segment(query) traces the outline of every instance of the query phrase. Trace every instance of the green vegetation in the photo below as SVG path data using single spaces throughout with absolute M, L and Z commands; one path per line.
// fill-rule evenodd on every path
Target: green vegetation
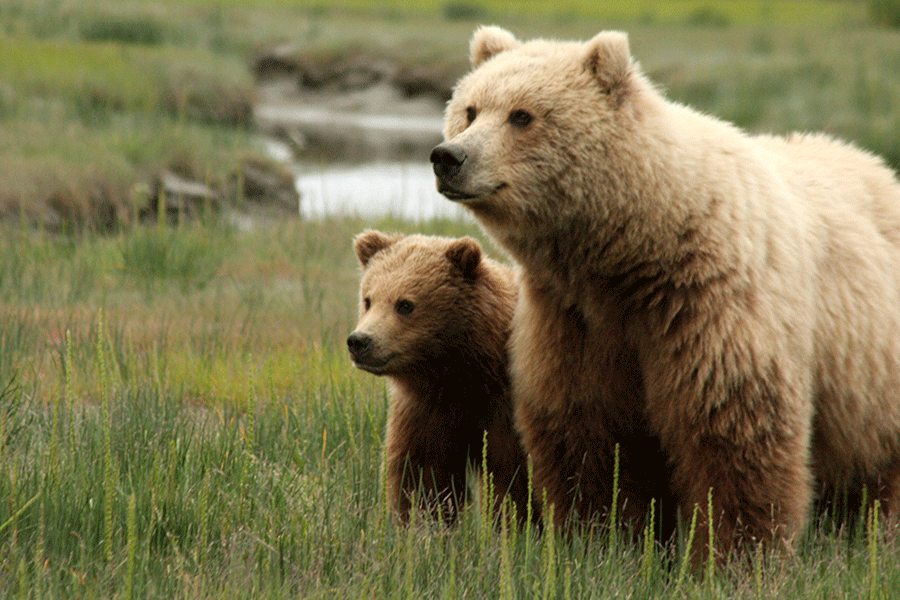
M 214 183 L 222 181 L 246 158 L 257 154 L 249 133 L 253 87 L 244 61 L 236 55 L 225 56 L 187 47 L 162 44 L 161 25 L 144 27 L 140 22 L 101 21 L 84 14 L 57 14 L 58 30 L 45 22 L 53 17 L 43 13 L 17 12 L 11 7 L 0 9 L 0 24 L 6 17 L 6 33 L 0 28 L 0 156 L 0 217 L 54 230 L 82 226 L 105 230 L 130 221 L 136 207 L 135 185 L 149 181 L 161 168 L 174 168 L 196 178 Z
M 680 547 L 658 547 L 648 530 L 639 542 L 601 527 L 562 537 L 557 531 L 497 526 L 476 502 L 454 529 L 418 522 L 406 530 L 389 519 L 380 480 L 381 445 L 386 413 L 384 381 L 351 369 L 342 341 L 356 319 L 357 265 L 349 240 L 365 226 L 414 231 L 410 224 L 342 219 L 316 223 L 273 224 L 250 233 L 199 225 L 175 229 L 139 228 L 111 236 L 70 239 L 6 228 L 0 236 L 0 566 L 0 598 L 398 598 L 605 598 L 609 597 L 738 598 L 888 598 L 900 588 L 900 554 L 895 531 L 875 516 L 852 518 L 839 533 L 827 520 L 809 533 L 795 557 L 754 553 L 740 564 L 705 564 L 704 576 L 692 576 L 683 547 L 701 543 L 707 532 L 684 532 Z M 161 243 L 172 253 L 199 253 L 208 269 L 160 271 L 153 266 Z M 427 233 L 482 236 L 472 225 L 438 221 L 414 227 Z
M 608 26 L 628 29 L 635 54 L 669 94 L 756 131 L 824 130 L 854 141 L 900 165 L 898 98 L 900 94 L 900 40 L 896 31 L 884 28 L 893 5 L 887 0 L 873 0 L 871 5 L 851 0 L 674 0 L 543 3 L 468 3 L 463 0 L 373 2 L 357 0 L 330 3 L 277 0 L 163 0 L 125 4 L 102 0 L 67 3 L 56 0 L 11 0 L 0 6 L 0 215 L 0 220 L 20 221 L 53 231 L 88 227 L 105 231 L 130 222 L 143 199 L 139 192 L 163 169 L 171 169 L 220 189 L 245 160 L 256 160 L 264 153 L 252 133 L 252 107 L 256 94 L 250 67 L 258 50 L 285 42 L 293 43 L 308 57 L 341 55 L 347 49 L 395 59 L 403 66 L 433 67 L 444 87 L 465 70 L 465 47 L 474 24 L 497 21 L 524 37 L 547 36 L 583 39 Z
M 697 13 L 714 12 L 737 26 L 788 23 L 804 25 L 842 25 L 866 18 L 865 6 L 851 0 L 827 0 L 816 2 L 801 0 L 649 0 L 642 2 L 615 0 L 599 3 L 582 0 L 564 0 L 550 3 L 539 0 L 520 0 L 513 4 L 496 0 L 481 2 L 461 0 L 394 0 L 376 3 L 369 0 L 339 0 L 328 2 L 317 0 L 294 1 L 288 0 L 265 0 L 259 3 L 248 0 L 195 0 L 192 4 L 208 6 L 226 6 L 230 8 L 245 8 L 250 5 L 272 8 L 296 7 L 322 15 L 359 14 L 378 14 L 395 18 L 444 15 L 453 18 L 527 19 L 554 20 L 595 19 L 620 22 L 652 21 L 669 25 L 691 23 Z M 163 0 L 164 4 L 181 4 L 180 0 Z
M 873 22 L 879 25 L 895 28 L 900 28 L 900 1 L 896 0 L 870 0 L 870 11 Z
M 170 228 L 135 224 L 150 180 L 164 168 L 222 189 L 242 162 L 263 154 L 248 114 L 257 90 L 249 68 L 258 49 L 289 41 L 313 57 L 347 49 L 464 69 L 466 42 L 476 22 L 499 22 L 522 36 L 585 38 L 606 26 L 628 29 L 636 57 L 671 96 L 756 131 L 826 130 L 880 153 L 900 168 L 900 35 L 875 8 L 887 0 L 695 0 L 524 2 L 413 1 L 171 0 L 119 4 L 110 0 L 10 0 L 0 3 L 0 592 L 2 598 L 669 598 L 890 598 L 900 590 L 900 549 L 895 528 L 876 514 L 853 516 L 840 529 L 828 518 L 811 528 L 795 555 L 753 553 L 742 564 L 705 564 L 703 578 L 686 569 L 684 546 L 704 541 L 705 532 L 682 531 L 678 547 L 659 547 L 648 533 L 638 541 L 602 527 L 569 535 L 496 525 L 475 504 L 452 530 L 420 522 L 405 530 L 389 520 L 379 477 L 386 397 L 383 380 L 352 370 L 343 343 L 356 318 L 357 266 L 349 241 L 364 227 L 477 237 L 490 246 L 474 225 L 446 221 L 421 224 L 334 219 L 315 224 L 262 218 L 247 232 L 211 220 Z

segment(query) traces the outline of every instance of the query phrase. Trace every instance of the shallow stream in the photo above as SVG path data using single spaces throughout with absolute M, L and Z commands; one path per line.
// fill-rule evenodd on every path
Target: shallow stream
M 267 138 L 266 146 L 270 155 L 290 165 L 296 176 L 296 185 L 301 194 L 300 212 L 303 217 L 313 219 L 334 215 L 350 215 L 375 218 L 391 215 L 414 221 L 437 218 L 468 219 L 464 209 L 437 194 L 434 177 L 428 158 L 431 148 L 441 141 L 442 117 L 439 106 L 418 104 L 406 107 L 406 112 L 380 112 L 342 107 L 333 108 L 324 103 L 295 102 L 263 103 L 256 108 L 256 117 L 266 131 L 279 132 Z

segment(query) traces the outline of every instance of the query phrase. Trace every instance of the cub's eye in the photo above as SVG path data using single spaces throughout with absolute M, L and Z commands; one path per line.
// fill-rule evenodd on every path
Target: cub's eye
M 408 300 L 398 300 L 395 306 L 395 309 L 397 313 L 403 316 L 409 315 L 413 311 L 415 307 L 414 303 Z
M 371 300 L 369 297 L 365 297 L 367 298 L 364 298 L 364 308 L 367 312 L 370 309 L 371 305 Z
M 476 107 L 471 106 L 466 109 L 466 116 L 468 124 L 471 124 L 475 119 L 477 115 Z
M 509 123 L 518 128 L 523 129 L 532 123 L 534 118 L 532 114 L 524 110 L 515 110 L 509 114 Z

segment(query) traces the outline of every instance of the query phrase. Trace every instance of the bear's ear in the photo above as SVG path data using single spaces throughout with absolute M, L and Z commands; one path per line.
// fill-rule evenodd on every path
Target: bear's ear
M 495 26 L 482 26 L 475 31 L 470 43 L 470 59 L 473 68 L 476 68 L 488 59 L 501 52 L 517 47 L 519 43 L 515 38 L 512 33 L 502 28 Z
M 467 279 L 474 279 L 476 275 L 477 269 L 482 259 L 482 251 L 478 242 L 470 237 L 464 237 L 454 241 L 446 251 L 446 256 L 450 261 L 461 273 Z
M 369 261 L 374 255 L 388 247 L 400 239 L 403 236 L 394 235 L 390 236 L 376 230 L 367 230 L 355 237 L 354 242 L 354 248 L 362 266 L 366 267 Z
M 627 34 L 615 31 L 606 31 L 598 34 L 586 44 L 585 59 L 585 65 L 588 70 L 598 81 L 603 89 L 608 93 L 614 92 L 627 80 L 632 68 L 632 62 Z

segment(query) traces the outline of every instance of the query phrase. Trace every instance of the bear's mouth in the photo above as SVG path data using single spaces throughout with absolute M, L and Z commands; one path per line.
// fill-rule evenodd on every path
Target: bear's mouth
M 441 181 L 438 187 L 438 191 L 448 199 L 459 202 L 464 202 L 476 198 L 477 196 L 463 192 L 452 187 Z
M 506 183 L 501 183 L 484 193 L 468 193 L 451 186 L 442 180 L 439 180 L 438 191 L 444 196 L 450 200 L 463 203 L 482 198 L 486 198 L 496 193 L 506 187 Z
M 396 353 L 383 358 L 373 357 L 364 357 L 354 358 L 353 361 L 354 366 L 359 369 L 376 375 L 383 375 L 388 372 L 388 368 L 396 356 Z

